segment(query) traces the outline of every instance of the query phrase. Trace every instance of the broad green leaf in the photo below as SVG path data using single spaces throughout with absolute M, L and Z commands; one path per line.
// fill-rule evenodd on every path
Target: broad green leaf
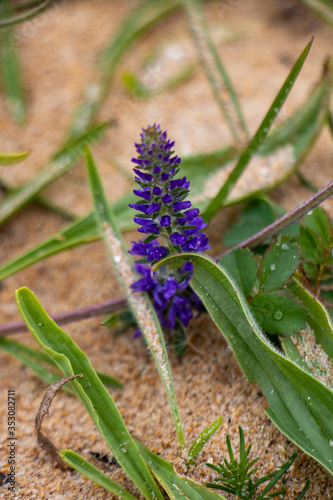
M 84 373 L 84 377 L 73 380 L 72 386 L 108 445 L 116 459 L 147 499 L 163 498 L 146 465 L 138 449 L 126 427 L 119 411 L 109 393 L 100 380 L 87 357 L 66 333 L 57 326 L 44 310 L 33 293 L 25 287 L 16 291 L 16 299 L 19 310 L 31 333 L 42 348 L 56 363 L 58 367 L 66 376 Z
M 233 277 L 237 285 L 242 291 L 245 297 L 249 296 L 255 284 L 257 272 L 257 265 L 255 255 L 247 248 L 245 249 L 237 248 L 230 253 L 225 255 L 219 260 L 219 264 L 227 271 L 229 275 Z
M 254 155 L 256 153 L 266 137 L 274 121 L 292 88 L 299 74 L 313 42 L 311 41 L 306 47 L 296 62 L 263 120 L 249 144 L 241 154 L 239 160 L 225 183 L 221 188 L 218 194 L 211 202 L 207 208 L 204 215 L 205 220 L 208 221 L 212 218 L 220 206 L 223 205 L 228 195 Z
M 174 469 L 172 464 L 149 450 L 140 443 L 136 442 L 144 459 L 149 466 L 156 478 L 167 493 L 169 499 L 182 500 L 186 499 L 195 500 L 226 500 L 222 496 L 214 492 L 212 492 L 203 486 L 187 478 L 184 478 L 175 473 Z
M 10 165 L 14 164 L 19 163 L 25 160 L 30 153 L 31 152 L 25 152 L 21 153 L 11 154 L 0 153 L 0 165 Z
M 192 444 L 188 452 L 188 464 L 195 464 L 199 455 L 203 448 L 210 438 L 214 435 L 221 425 L 223 420 L 220 415 L 216 420 L 209 425 L 195 440 Z
M 166 258 L 155 265 L 154 269 L 161 265 L 180 265 L 186 261 L 192 261 L 194 266 L 194 275 L 190 284 L 201 299 L 212 318 L 228 341 L 242 369 L 250 382 L 257 382 L 266 396 L 269 408 L 266 412 L 269 417 L 286 436 L 304 451 L 326 467 L 329 472 L 333 474 L 333 449 L 330 444 L 333 436 L 333 393 L 327 387 L 276 351 L 263 334 L 246 303 L 242 293 L 235 285 L 229 275 L 213 261 L 201 255 L 188 253 Z
M 257 233 L 286 213 L 280 206 L 272 202 L 270 199 L 258 198 L 258 199 L 250 200 L 246 205 L 241 215 L 231 228 L 227 232 L 223 238 L 225 244 L 230 247 L 234 246 Z
M 307 312 L 302 303 L 290 294 L 282 293 L 278 291 L 272 291 L 270 292 L 262 292 L 255 296 L 249 303 L 251 309 L 263 331 L 269 334 L 288 335 L 299 332 L 306 327 L 306 323 L 309 317 Z
M 185 445 L 185 440 L 173 384 L 172 376 L 163 333 L 154 309 L 146 293 L 136 293 L 132 291 L 131 286 L 137 279 L 131 257 L 126 248 L 121 236 L 114 214 L 108 204 L 98 171 L 88 147 L 86 147 L 86 160 L 90 186 L 94 204 L 97 221 L 101 232 L 110 258 L 127 299 L 132 312 L 135 317 L 144 337 L 148 347 L 154 359 L 168 398 L 176 429 L 179 444 L 182 449 Z
M 104 136 L 105 131 L 109 125 L 103 124 L 97 126 L 77 139 L 67 147 L 59 151 L 54 155 L 49 164 L 25 184 L 7 197 L 0 205 L 0 225 L 30 202 L 41 190 L 64 173 L 74 166 L 75 162 L 83 155 L 83 147 L 87 144 L 93 144 L 100 141 Z
M 83 457 L 71 450 L 62 450 L 59 452 L 62 459 L 69 465 L 78 471 L 85 476 L 92 480 L 106 489 L 110 491 L 119 498 L 126 500 L 136 500 L 136 498 L 130 493 L 86 460 Z
M 269 291 L 279 290 L 286 284 L 297 269 L 300 263 L 301 258 L 300 254 L 300 250 L 296 243 L 291 243 L 290 240 L 289 235 L 279 237 L 273 241 L 261 260 L 259 272 L 259 287 L 260 291 L 271 292 Z

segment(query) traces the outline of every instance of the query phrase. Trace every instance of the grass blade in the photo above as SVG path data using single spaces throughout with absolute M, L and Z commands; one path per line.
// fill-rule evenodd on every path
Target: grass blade
M 133 270 L 133 264 L 131 258 L 126 249 L 117 226 L 114 215 L 110 209 L 108 204 L 106 198 L 96 166 L 88 148 L 87 147 L 86 152 L 87 167 L 89 176 L 89 180 L 98 222 L 109 255 L 124 291 L 133 314 L 137 321 L 152 355 L 156 363 L 158 371 L 166 391 L 175 424 L 178 439 L 181 449 L 185 446 L 184 434 L 177 404 L 167 352 L 163 334 L 155 312 L 146 293 L 133 293 L 130 287 L 137 278 Z
M 119 411 L 112 398 L 100 380 L 87 357 L 64 331 L 58 327 L 43 309 L 34 294 L 28 288 L 22 288 L 16 291 L 16 299 L 19 310 L 31 333 L 42 348 L 55 362 L 61 371 L 67 376 L 81 373 L 85 376 L 72 382 L 72 386 L 84 405 L 89 414 L 110 448 L 116 459 L 147 499 L 164 499 L 161 494 L 124 423 Z
M 54 155 L 49 164 L 45 167 L 36 175 L 4 200 L 0 205 L 0 225 L 2 224 L 26 205 L 44 188 L 67 171 L 74 166 L 75 162 L 83 155 L 83 147 L 87 144 L 94 144 L 102 140 L 105 132 L 109 125 L 107 124 L 101 124 L 81 136 L 77 139 L 69 146 L 59 151 Z
M 225 498 L 219 494 L 210 491 L 205 487 L 190 480 L 191 479 L 184 478 L 175 473 L 174 469 L 172 464 L 144 447 L 141 443 L 137 442 L 140 451 L 144 459 L 149 465 L 155 476 L 167 493 L 170 499 L 181 500 L 187 499 L 194 500 L 225 500 Z
M 31 152 L 21 152 L 23 153 L 18 153 L 10 154 L 0 153 L 0 165 L 10 165 L 22 162 L 23 161 L 27 158 L 30 153 Z
M 213 217 L 220 206 L 223 205 L 229 193 L 244 170 L 265 139 L 273 122 L 278 114 L 282 106 L 289 94 L 299 74 L 313 42 L 312 40 L 306 47 L 296 62 L 263 120 L 254 136 L 244 151 L 242 152 L 238 161 L 227 180 L 220 190 L 216 197 L 210 203 L 204 215 L 204 220 L 209 221 Z
M 208 441 L 215 433 L 218 430 L 222 423 L 222 418 L 220 415 L 216 420 L 209 425 L 195 440 L 192 444 L 189 450 L 188 455 L 188 464 L 195 464 L 198 457 L 203 448 Z
M 301 0 L 303 3 L 305 5 L 314 12 L 328 24 L 332 27 L 333 27 L 333 5 L 331 1 L 329 0 Z
M 0 30 L 2 82 L 11 114 L 14 120 L 18 123 L 22 123 L 25 122 L 27 105 L 25 91 L 22 79 L 22 69 L 14 32 L 12 28 L 9 28 Z M 4 0 L 1 10 L 1 18 L 8 17 L 11 11 L 10 5 L 8 0 Z
M 17 24 L 22 23 L 31 19 L 42 13 L 44 11 L 49 8 L 53 0 L 45 0 L 35 7 L 36 8 L 31 9 L 26 13 L 21 14 L 12 16 L 10 18 L 6 19 L 1 19 L 0 22 L 0 28 L 5 27 L 12 26 Z
M 207 78 L 212 88 L 213 94 L 224 117 L 231 134 L 236 141 L 246 138 L 248 134 L 246 125 L 236 93 L 230 79 L 211 38 L 204 17 L 200 0 L 183 0 L 188 17 L 195 45 L 197 49 L 198 55 Z M 222 97 L 222 90 L 225 88 L 229 94 L 230 102 L 226 102 Z
M 83 457 L 71 450 L 61 450 L 59 453 L 61 457 L 67 464 L 75 469 L 85 476 L 92 480 L 106 489 L 110 491 L 119 498 L 126 500 L 138 500 L 134 496 L 115 482 L 86 460 Z
M 266 412 L 269 417 L 280 430 L 300 448 L 319 462 L 331 473 L 333 473 L 333 451 L 331 444 L 333 433 L 332 415 L 333 411 L 333 392 L 298 366 L 284 357 L 269 343 L 256 322 L 242 294 L 228 274 L 211 259 L 195 254 L 184 254 L 159 261 L 158 265 L 179 265 L 190 260 L 194 266 L 194 275 L 190 284 L 203 302 L 212 318 L 228 341 L 243 371 L 250 382 L 257 382 L 266 396 L 269 408 Z
M 21 343 L 4 337 L 0 338 L 0 348 L 12 355 L 34 371 L 42 380 L 49 384 L 53 384 L 55 381 L 59 380 L 59 376 L 42 365 L 41 363 L 55 367 L 57 366 L 53 359 L 43 352 Z M 122 388 L 123 384 L 120 380 L 112 376 L 102 372 L 96 371 L 97 374 L 104 385 L 111 388 Z M 73 390 L 68 385 L 64 385 L 63 389 L 73 394 Z

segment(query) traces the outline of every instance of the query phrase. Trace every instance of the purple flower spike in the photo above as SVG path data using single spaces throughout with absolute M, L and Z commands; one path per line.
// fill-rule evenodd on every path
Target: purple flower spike
M 163 327 L 170 330 L 183 326 L 187 326 L 195 311 L 197 316 L 205 309 L 199 298 L 188 285 L 193 275 L 193 263 L 187 262 L 168 276 L 165 266 L 152 275 L 150 265 L 170 254 L 178 252 L 194 252 L 203 251 L 209 248 L 208 239 L 202 230 L 206 225 L 200 215 L 199 209 L 191 207 L 191 202 L 186 199 L 189 193 L 190 182 L 184 177 L 175 179 L 181 160 L 172 150 L 174 143 L 167 139 L 167 132 L 162 132 L 159 125 L 155 124 L 142 130 L 140 143 L 135 145 L 138 157 L 131 160 L 136 166 L 133 170 L 136 175 L 135 179 L 140 188 L 134 190 L 134 194 L 139 197 L 139 201 L 129 206 L 142 213 L 134 217 L 134 222 L 139 225 L 138 232 L 146 234 L 146 239 L 138 243 L 134 242 L 130 254 L 140 256 L 142 264 L 136 263 L 135 268 L 141 277 L 132 286 L 134 291 L 148 292 L 150 296 Z

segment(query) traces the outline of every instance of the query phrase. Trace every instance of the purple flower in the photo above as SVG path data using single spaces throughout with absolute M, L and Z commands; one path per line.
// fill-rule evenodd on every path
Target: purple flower
M 209 248 L 208 239 L 202 231 L 206 226 L 199 214 L 199 209 L 191 207 L 191 202 L 186 199 L 189 193 L 190 182 L 185 177 L 175 178 L 179 170 L 180 159 L 172 150 L 174 143 L 167 139 L 167 132 L 162 132 L 160 126 L 155 124 L 142 130 L 140 143 L 135 145 L 138 157 L 131 160 L 137 166 L 133 170 L 136 175 L 135 179 L 140 188 L 134 190 L 134 194 L 139 197 L 139 201 L 129 206 L 142 213 L 134 216 L 134 222 L 139 225 L 138 231 L 147 235 L 146 239 L 138 243 L 134 242 L 130 254 L 140 256 L 145 264 L 135 264 L 136 271 L 142 276 L 131 287 L 136 291 L 149 292 L 163 328 L 174 329 L 182 325 L 186 326 L 193 315 L 193 311 L 202 312 L 204 308 L 199 298 L 188 285 L 193 275 L 193 264 L 189 261 L 169 275 L 164 267 L 152 276 L 148 263 L 154 263 L 171 253 L 204 251 Z

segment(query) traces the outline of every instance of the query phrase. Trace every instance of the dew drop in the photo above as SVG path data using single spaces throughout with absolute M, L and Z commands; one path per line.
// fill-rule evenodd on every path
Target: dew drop
M 271 271 L 275 271 L 276 269 L 276 264 L 272 263 L 270 266 Z
M 116 264 L 120 263 L 121 259 L 121 256 L 119 255 L 114 255 L 114 260 Z
M 333 447 L 333 440 L 330 440 L 329 442 L 329 446 L 332 447 Z
M 283 251 L 285 251 L 289 250 L 289 247 L 287 243 L 283 243 L 281 247 Z
M 282 320 L 284 315 L 283 315 L 282 311 L 281 311 L 277 309 L 274 313 L 273 315 L 274 319 L 278 321 Z
M 270 392 L 272 395 L 274 392 L 273 388 Z
M 38 323 L 38 326 L 43 326 L 43 324 L 42 323 Z

